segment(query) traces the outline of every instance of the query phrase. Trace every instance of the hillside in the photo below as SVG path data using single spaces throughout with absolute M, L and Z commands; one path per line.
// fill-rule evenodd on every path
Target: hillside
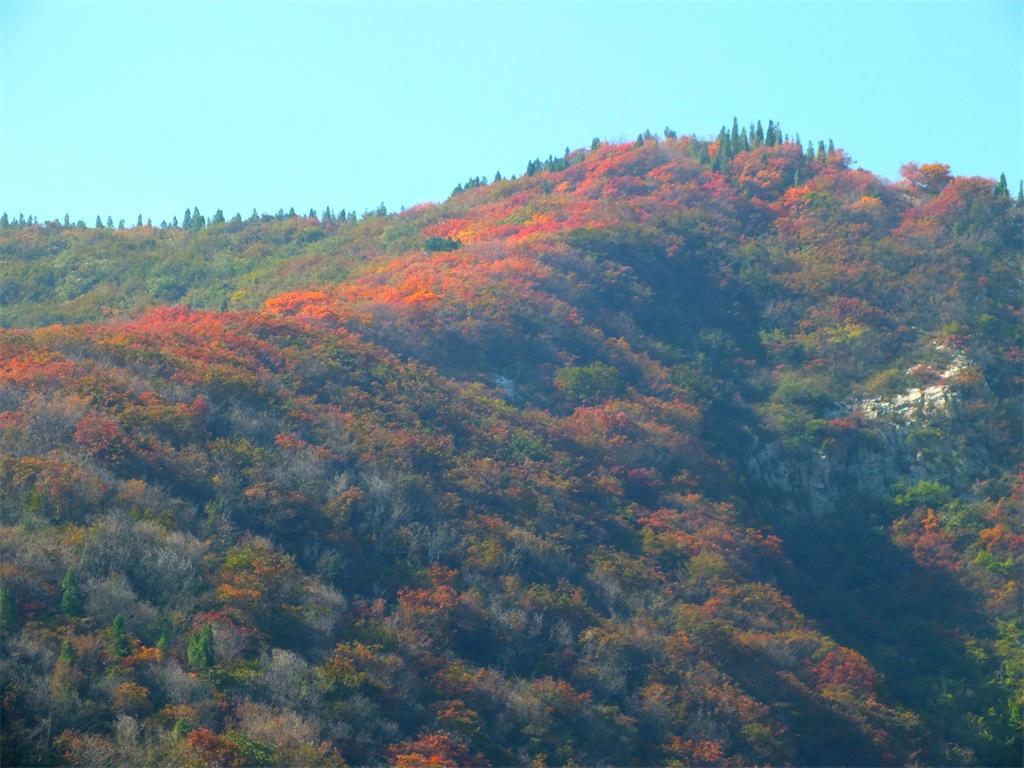
M 1022 205 L 989 179 L 951 177 L 944 165 L 907 166 L 899 184 L 850 167 L 842 149 L 807 151 L 768 128 L 768 135 L 724 130 L 716 141 L 648 135 L 532 163 L 521 178 L 463 185 L 445 202 L 390 215 L 192 219 L 186 227 L 89 228 L 31 224 L 0 227 L 0 521 L 2 525 L 3 764 L 150 765 L 750 765 L 1016 765 L 1021 754 L 1022 698 L 1020 411 Z

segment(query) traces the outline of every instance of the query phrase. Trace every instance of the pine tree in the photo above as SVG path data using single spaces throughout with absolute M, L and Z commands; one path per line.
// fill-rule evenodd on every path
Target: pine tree
M 1024 180 L 1021 180 L 1016 201 L 1017 208 L 1024 208 Z
M 96 218 L 95 228 L 100 229 L 104 228 L 103 227 L 103 223 L 101 218 L 98 214 Z
M 740 145 L 744 151 L 750 151 L 750 143 L 746 128 L 744 127 L 740 133 Z
M 61 644 L 60 650 L 58 658 L 58 662 L 68 665 L 72 664 L 75 656 L 73 647 L 69 639 L 64 639 Z
M 122 230 L 122 232 L 125 228 L 125 222 L 122 218 L 118 223 L 118 230 Z
M 1004 173 L 1001 173 L 998 183 L 994 190 L 994 194 L 996 197 L 1009 199 L 1009 194 L 1007 181 Z
M 740 137 L 737 118 L 734 115 L 730 137 L 730 142 L 734 151 L 739 151 L 740 143 Z
M 72 570 L 69 567 L 59 584 L 62 592 L 60 607 L 63 614 L 70 616 L 78 616 L 82 615 L 84 607 L 82 595 L 76 578 Z
M 765 137 L 762 125 L 759 119 L 756 126 L 756 146 L 763 146 L 765 141 Z
M 16 625 L 17 617 L 17 613 L 13 598 L 6 587 L 0 585 L 0 637 L 5 636 L 11 633 Z
M 2 212 L 4 213 L 0 217 L 0 228 L 9 228 L 10 224 L 8 216 L 6 212 Z
M 143 225 L 143 219 L 141 215 L 139 212 L 136 225 L 138 227 L 142 227 Z
M 216 224 L 221 224 L 225 222 L 225 218 L 222 209 L 217 209 L 212 219 L 211 223 Z
M 326 206 L 321 216 L 321 220 L 328 223 L 333 221 L 333 215 L 329 206 Z
M 765 139 L 766 146 L 770 147 L 774 146 L 776 142 L 774 121 L 769 120 L 767 129 Z
M 121 614 L 117 614 L 110 628 L 110 633 L 111 647 L 114 653 L 123 657 L 129 655 L 131 650 L 129 638 L 126 631 L 123 618 Z
M 192 225 L 192 215 L 190 209 L 186 208 L 181 224 L 182 228 L 186 229 L 190 229 Z
M 63 222 L 64 227 L 70 227 L 70 222 L 69 215 L 66 213 L 64 217 Z
M 174 228 L 179 228 L 179 222 L 176 216 L 174 216 L 172 220 L 172 225 L 170 225 Z
M 828 141 L 826 157 L 826 161 L 830 163 L 833 158 L 835 150 L 833 142 L 831 138 Z
M 819 140 L 818 144 L 816 160 L 821 163 L 826 163 L 826 151 L 824 142 Z
M 109 228 L 113 228 L 113 222 L 112 217 L 108 215 L 106 223 L 106 227 Z
M 214 661 L 213 636 L 211 624 L 206 624 L 202 629 L 192 635 L 187 652 L 188 663 L 195 671 L 204 671 L 213 665 Z
M 495 172 L 494 178 L 492 183 L 496 183 L 501 181 L 504 179 L 501 175 L 500 170 L 499 170 Z

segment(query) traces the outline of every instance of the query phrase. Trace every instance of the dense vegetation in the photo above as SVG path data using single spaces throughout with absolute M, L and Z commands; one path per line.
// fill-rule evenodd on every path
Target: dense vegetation
M 952 177 L 944 165 L 909 165 L 896 185 L 855 169 L 832 143 L 805 148 L 769 123 L 702 141 L 670 132 L 531 162 L 520 179 L 471 180 L 447 201 L 397 214 L 202 218 L 197 210 L 180 226 L 116 228 L 0 221 L 0 436 L 1 607 L 4 764 L 238 765 L 777 764 L 1018 764 L 1024 714 L 1020 571 L 1020 272 L 1024 210 L 1000 181 Z

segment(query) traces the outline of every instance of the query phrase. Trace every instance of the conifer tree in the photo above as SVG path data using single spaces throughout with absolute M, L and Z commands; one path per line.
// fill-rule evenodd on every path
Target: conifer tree
M 116 616 L 110 628 L 110 633 L 111 647 L 114 653 L 122 657 L 130 655 L 130 642 L 124 625 L 124 621 L 122 616 L 119 612 Z
M 136 226 L 139 227 L 143 226 L 143 219 L 140 212 L 139 212 L 138 216 Z
M 830 163 L 833 158 L 835 150 L 833 142 L 831 138 L 828 141 L 826 157 L 826 161 Z
M 13 598 L 6 587 L 0 585 L 0 637 L 5 636 L 12 632 L 15 626 L 17 618 L 17 613 Z
M 103 223 L 101 218 L 98 214 L 96 218 L 95 228 L 100 229 L 104 228 L 103 227 Z
M 63 222 L 64 227 L 70 227 L 70 219 L 68 214 L 66 213 L 64 217 Z
M 186 208 L 181 224 L 182 228 L 186 229 L 190 229 L 192 225 L 192 215 L 190 209 Z
M 225 218 L 222 209 L 217 209 L 212 219 L 212 223 L 217 224 L 221 224 L 225 222 Z
M 765 142 L 766 146 L 771 147 L 775 145 L 776 141 L 775 132 L 775 128 L 773 120 L 769 120 L 767 130 L 766 129 Z
M 113 228 L 113 222 L 112 217 L 108 215 L 106 223 L 106 227 L 109 228 Z
M 202 629 L 192 635 L 187 652 L 188 664 L 196 671 L 204 671 L 213 665 L 214 661 L 213 636 L 211 624 L 206 624 Z
M 2 212 L 4 213 L 0 217 L 0 228 L 9 228 L 10 224 L 8 216 L 6 212 Z
M 329 206 L 326 206 L 321 216 L 321 220 L 324 222 L 333 222 L 333 215 Z
M 730 142 L 734 151 L 739 151 L 740 143 L 740 136 L 737 118 L 734 115 L 730 137 Z
M 65 574 L 62 578 L 59 584 L 62 592 L 60 607 L 63 614 L 70 616 L 78 616 L 82 614 L 84 606 L 81 592 L 75 576 L 72 570 L 68 568 Z
M 998 183 L 994 190 L 994 196 L 1002 198 L 1009 198 L 1008 184 L 1004 173 L 1001 173 Z
M 1016 201 L 1016 205 L 1020 208 L 1024 208 L 1024 180 L 1021 180 Z
M 825 145 L 823 141 L 819 140 L 818 144 L 816 160 L 821 163 L 826 163 L 826 152 Z
M 759 147 L 764 145 L 765 139 L 764 131 L 760 120 L 758 120 L 756 127 L 756 146 Z
M 746 127 L 744 127 L 740 133 L 740 145 L 744 151 L 750 151 L 750 143 Z
M 170 225 L 174 228 L 178 228 L 179 224 L 178 220 L 176 216 L 174 216 L 172 220 L 172 225 Z

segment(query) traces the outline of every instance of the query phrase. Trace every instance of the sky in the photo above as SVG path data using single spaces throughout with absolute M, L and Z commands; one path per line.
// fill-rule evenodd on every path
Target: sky
M 590 144 L 591 139 L 630 140 L 645 129 L 713 137 L 724 123 L 774 119 L 806 141 L 832 138 L 859 166 L 894 180 L 904 162 L 948 162 L 954 174 L 994 177 L 1005 171 L 1014 192 L 1024 171 L 1024 2 L 771 2 L 573 3 L 116 2 L 0 0 L 0 210 L 51 219 L 68 214 L 75 220 L 152 218 L 155 224 L 196 205 L 204 213 L 324 209 L 367 210 L 382 202 L 391 210 L 446 198 L 456 184 L 473 176 L 522 174 L 528 160 Z

